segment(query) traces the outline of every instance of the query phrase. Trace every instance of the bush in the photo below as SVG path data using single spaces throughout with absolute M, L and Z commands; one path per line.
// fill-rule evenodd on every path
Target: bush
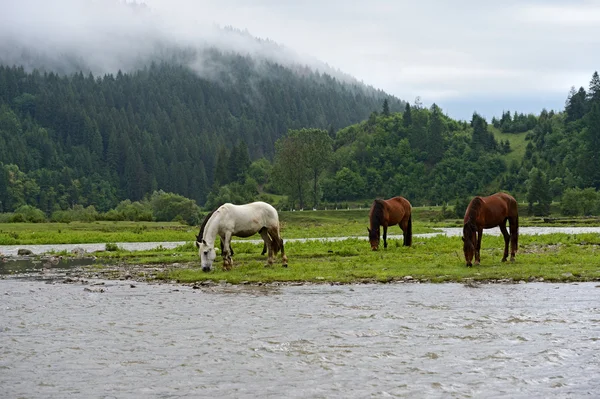
M 106 243 L 105 246 L 105 250 L 108 252 L 115 252 L 120 250 L 119 246 L 117 244 L 113 243 Z
M 184 222 L 190 225 L 197 225 L 200 220 L 199 215 L 200 209 L 195 202 L 195 201 L 174 193 L 167 193 L 161 190 L 159 191 L 155 191 L 151 196 L 149 202 L 152 213 L 155 221 L 173 221 Z
M 55 222 L 64 223 L 69 223 L 73 221 L 90 222 L 96 221 L 99 215 L 94 206 L 91 205 L 85 208 L 81 205 L 76 205 L 70 209 L 58 211 L 53 212 L 51 216 L 51 221 Z
M 27 205 L 23 205 L 16 209 L 13 215 L 9 220 L 11 222 L 21 222 L 42 223 L 46 221 L 46 217 L 43 211 L 37 208 Z
M 469 197 L 465 197 L 461 198 L 457 198 L 454 203 L 454 212 L 455 216 L 462 219 L 465 215 L 466 210 L 471 200 Z
M 587 188 L 583 189 L 575 188 L 565 190 L 561 200 L 560 209 L 562 214 L 566 216 L 573 216 L 582 215 L 586 216 L 591 215 L 596 215 L 600 213 L 600 196 L 594 188 Z
M 103 215 L 103 219 L 108 213 L 112 217 L 115 219 L 106 219 L 109 220 L 118 220 L 141 221 L 152 221 L 153 219 L 152 211 L 148 202 L 132 202 L 129 200 L 124 200 L 119 203 L 115 209 L 114 212 L 110 211 Z

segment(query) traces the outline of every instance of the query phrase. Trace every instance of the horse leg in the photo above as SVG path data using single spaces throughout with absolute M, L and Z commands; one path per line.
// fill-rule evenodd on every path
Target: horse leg
M 269 234 L 271 238 L 271 241 L 273 249 L 273 259 L 274 261 L 278 251 L 281 251 L 282 261 L 282 266 L 287 267 L 288 258 L 285 254 L 284 244 L 283 240 L 280 235 L 278 226 L 269 229 Z
M 281 245 L 282 262 L 282 266 L 284 267 L 288 267 L 288 259 L 286 255 L 285 256 L 284 244 L 283 240 L 280 236 L 279 238 Z
M 509 223 L 511 240 L 511 254 L 510 261 L 513 262 L 515 261 L 515 255 L 517 251 L 518 247 L 518 216 L 513 218 L 509 219 Z
M 223 253 L 224 247 L 223 240 L 220 240 L 220 245 L 221 253 Z M 230 248 L 231 256 L 235 255 L 234 254 L 233 248 L 232 248 L 230 244 Z
M 508 255 L 508 247 L 510 238 L 510 234 L 508 232 L 506 228 L 506 221 L 503 222 L 503 223 L 499 225 L 501 231 L 504 238 L 504 242 L 505 244 L 503 257 L 501 261 L 506 262 Z
M 271 266 L 273 263 L 273 249 L 272 251 L 273 244 L 267 228 L 262 228 L 259 232 L 264 241 L 264 245 L 268 250 L 268 257 L 267 266 Z
M 226 233 L 224 237 L 221 237 L 223 244 L 223 266 L 225 270 L 229 270 L 233 267 L 233 263 L 231 255 L 231 246 L 230 248 L 231 240 L 231 233 Z
M 387 225 L 384 225 L 383 228 L 383 234 L 384 248 L 387 248 Z
M 483 228 L 478 228 L 477 235 L 477 243 L 475 251 L 475 265 L 479 265 L 480 263 L 480 251 L 482 238 Z

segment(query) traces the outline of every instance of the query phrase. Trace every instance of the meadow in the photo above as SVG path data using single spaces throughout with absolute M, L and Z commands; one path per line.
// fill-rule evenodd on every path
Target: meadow
M 0 245 L 64 243 L 106 243 L 106 251 L 94 253 L 98 263 L 93 267 L 98 269 L 120 265 L 133 271 L 133 278 L 145 278 L 146 274 L 135 275 L 136 265 L 153 265 L 158 271 L 150 278 L 185 283 L 225 281 L 231 283 L 347 283 L 407 281 L 441 282 L 458 281 L 600 281 L 600 234 L 556 234 L 532 236 L 521 235 L 515 263 L 501 263 L 503 244 L 501 237 L 484 234 L 480 265 L 469 268 L 465 266 L 460 237 L 414 238 L 412 247 L 403 247 L 399 238 L 388 239 L 389 248 L 371 252 L 367 239 L 368 209 L 347 210 L 279 212 L 284 239 L 331 237 L 352 237 L 342 241 L 313 240 L 304 242 L 292 240 L 287 241 L 285 247 L 289 262 L 288 268 L 281 267 L 280 256 L 272 267 L 266 267 L 266 256 L 259 255 L 263 245 L 239 240 L 233 243 L 235 252 L 233 270 L 223 272 L 219 256 L 213 272 L 205 273 L 200 270 L 198 254 L 193 242 L 198 228 L 175 223 L 129 222 L 105 222 L 57 224 L 0 224 Z M 443 219 L 441 207 L 414 208 L 413 230 L 415 234 L 434 232 L 436 227 L 461 227 L 461 219 Z M 117 242 L 167 242 L 181 241 L 186 243 L 174 249 L 160 248 L 148 251 L 126 251 L 118 247 Z M 565 220 L 560 218 L 533 218 L 521 217 L 521 226 L 552 225 L 564 225 Z M 569 225 L 584 225 L 597 224 L 595 219 L 568 219 Z M 388 235 L 399 235 L 402 231 L 396 226 L 389 228 Z M 65 252 L 59 255 L 74 256 Z M 259 239 L 258 235 L 250 238 Z

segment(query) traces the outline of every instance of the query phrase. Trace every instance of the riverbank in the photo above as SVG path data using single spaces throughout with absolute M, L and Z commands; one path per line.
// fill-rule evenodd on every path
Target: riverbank
M 431 237 L 414 237 L 413 247 L 403 247 L 399 238 L 389 238 L 389 248 L 374 252 L 364 239 L 298 241 L 288 240 L 285 247 L 290 267 L 283 268 L 279 256 L 274 266 L 266 267 L 266 257 L 260 255 L 262 244 L 257 242 L 239 241 L 234 243 L 234 268 L 223 272 L 219 256 L 215 264 L 215 270 L 207 274 L 200 270 L 197 251 L 191 242 L 171 249 L 162 248 L 140 251 L 128 251 L 118 247 L 114 250 L 74 254 L 68 253 L 5 259 L 0 274 L 5 278 L 24 276 L 35 278 L 73 280 L 103 279 L 177 283 L 194 285 L 233 284 L 342 284 L 427 282 L 506 283 L 540 281 L 567 282 L 600 281 L 600 234 L 594 232 L 581 234 L 551 233 L 540 235 L 521 235 L 515 263 L 501 261 L 504 240 L 491 234 L 484 234 L 480 266 L 465 267 L 460 238 L 451 234 Z

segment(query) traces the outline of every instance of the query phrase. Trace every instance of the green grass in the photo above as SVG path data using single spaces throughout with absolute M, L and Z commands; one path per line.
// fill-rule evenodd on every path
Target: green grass
M 0 245 L 57 244 L 140 242 L 170 242 L 177 241 L 192 242 L 198 232 L 198 226 L 188 226 L 173 222 L 99 222 L 86 223 L 82 222 L 62 223 L 0 223 Z M 285 211 L 279 212 L 284 239 L 314 237 L 366 237 L 367 233 L 369 209 L 364 209 L 315 211 Z M 413 207 L 413 234 L 430 233 L 441 227 L 463 227 L 461 218 L 449 219 L 440 219 L 442 206 Z M 551 226 L 578 225 L 599 225 L 599 218 L 563 218 L 552 216 L 550 223 L 547 218 L 521 216 L 520 226 Z M 398 226 L 390 226 L 387 235 L 398 235 L 403 233 Z M 248 239 L 260 239 L 258 234 Z M 554 203 L 552 210 L 557 211 L 558 207 Z
M 540 236 L 521 236 L 516 262 L 501 262 L 504 241 L 499 237 L 484 235 L 480 266 L 466 267 L 462 251 L 462 242 L 459 237 L 437 237 L 426 239 L 415 238 L 412 247 L 403 247 L 399 240 L 390 240 L 388 248 L 377 251 L 371 251 L 367 241 L 359 239 L 331 242 L 316 241 L 306 242 L 288 242 L 285 250 L 290 262 L 287 268 L 282 267 L 280 256 L 273 266 L 266 266 L 266 256 L 260 256 L 262 245 L 247 243 L 236 243 L 233 270 L 223 271 L 221 258 L 217 257 L 213 271 L 209 273 L 202 272 L 196 248 L 190 243 L 173 250 L 158 250 L 134 252 L 122 251 L 98 253 L 99 258 L 109 264 L 120 263 L 134 265 L 178 265 L 158 274 L 158 279 L 186 283 L 226 281 L 233 284 L 246 283 L 294 282 L 327 283 L 391 282 L 405 279 L 409 275 L 413 280 L 430 282 L 519 280 L 530 281 L 542 278 L 546 281 L 600 281 L 600 234 L 552 234 Z
M 514 160 L 520 162 L 523 158 L 528 141 L 524 140 L 528 132 L 518 133 L 503 133 L 499 130 L 490 125 L 488 128 L 492 132 L 497 141 L 503 140 L 501 141 L 509 140 L 512 151 L 504 156 L 508 166 Z
M 218 257 L 213 272 L 205 273 L 200 270 L 197 259 L 186 267 L 172 270 L 160 277 L 181 282 L 194 282 L 207 280 L 218 281 L 224 280 L 233 283 L 301 282 L 330 283 L 383 282 L 402 280 L 409 276 L 416 280 L 434 282 L 463 281 L 467 279 L 484 281 L 509 279 L 515 281 L 542 278 L 546 281 L 591 281 L 600 279 L 600 237 L 596 234 L 571 235 L 554 234 L 545 236 L 522 236 L 516 263 L 501 262 L 503 243 L 500 237 L 484 236 L 480 265 L 469 268 L 465 266 L 460 238 L 438 237 L 427 239 L 416 239 L 410 248 L 400 246 L 396 240 L 385 250 L 371 251 L 366 240 L 352 239 L 340 242 L 291 242 L 286 245 L 286 253 L 289 259 L 289 268 L 283 268 L 279 259 L 275 265 L 267 268 L 265 257 L 260 257 L 260 245 L 240 244 L 234 259 L 234 268 L 230 271 L 223 271 Z M 250 245 L 242 250 L 241 245 Z
M 198 232 L 197 228 L 176 223 L 150 222 L 104 222 L 100 221 L 88 223 L 83 222 L 59 223 L 0 223 L 0 245 L 47 244 L 57 244 L 62 243 L 67 244 L 90 243 L 139 242 L 191 241 Z
M 262 245 L 243 242 L 235 242 L 234 268 L 230 271 L 222 271 L 222 260 L 218 256 L 214 272 L 206 273 L 200 271 L 197 250 L 192 243 L 198 228 L 173 223 L 113 222 L 55 224 L 0 224 L 0 244 L 30 244 L 102 242 L 112 244 L 120 242 L 182 241 L 187 243 L 175 249 L 160 248 L 148 251 L 126 251 L 115 245 L 108 245 L 113 250 L 96 253 L 100 265 L 93 266 L 100 269 L 123 265 L 134 268 L 152 264 L 161 271 L 157 278 L 188 283 L 204 281 L 239 283 L 300 282 L 333 283 L 384 282 L 403 280 L 407 275 L 416 280 L 435 282 L 474 280 L 529 280 L 542 278 L 547 281 L 585 281 L 600 280 L 600 234 L 559 234 L 532 236 L 521 235 L 516 263 L 501 263 L 503 240 L 499 237 L 484 235 L 480 265 L 467 269 L 462 252 L 462 242 L 459 237 L 414 238 L 412 248 L 402 247 L 400 239 L 390 239 L 388 249 L 372 252 L 367 241 L 368 209 L 357 210 L 280 212 L 284 239 L 314 237 L 353 236 L 357 237 L 337 242 L 286 242 L 286 253 L 289 259 L 289 268 L 282 268 L 279 256 L 276 265 L 266 268 L 266 257 L 260 255 Z M 439 220 L 440 207 L 414 208 L 414 233 L 430 232 L 436 227 L 462 227 L 461 219 Z M 521 226 L 534 225 L 550 225 L 541 218 L 521 217 Z M 590 225 L 589 218 L 568 220 L 571 225 Z M 389 229 L 388 234 L 400 234 L 400 229 L 396 226 Z M 594 219 L 590 224 L 598 226 L 598 221 Z M 563 225 L 560 220 L 551 224 Z

